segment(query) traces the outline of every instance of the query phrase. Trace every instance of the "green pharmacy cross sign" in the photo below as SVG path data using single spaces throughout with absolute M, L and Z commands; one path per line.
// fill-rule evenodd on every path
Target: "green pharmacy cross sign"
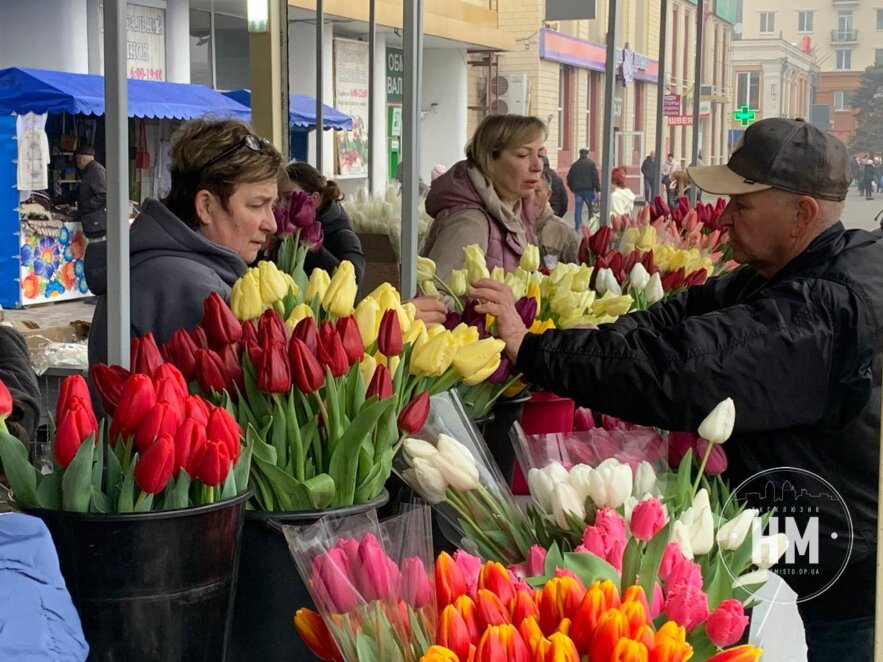
M 750 109 L 748 105 L 742 105 L 738 110 L 733 113 L 734 120 L 738 121 L 743 127 L 747 126 L 756 119 L 756 111 Z

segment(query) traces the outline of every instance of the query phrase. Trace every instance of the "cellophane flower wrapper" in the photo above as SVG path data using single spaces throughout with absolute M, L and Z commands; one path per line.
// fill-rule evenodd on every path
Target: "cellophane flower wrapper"
M 410 644 L 410 625 L 405 622 L 400 604 L 400 571 L 396 562 L 387 555 L 384 543 L 384 535 L 375 510 L 365 513 L 342 516 L 327 515 L 312 525 L 300 527 L 283 526 L 283 531 L 298 570 L 344 659 L 351 660 L 389 660 L 393 662 L 412 662 L 420 658 Z
M 420 432 L 405 440 L 393 463 L 394 471 L 416 492 L 433 506 L 442 517 L 452 525 L 461 540 L 455 541 L 473 554 L 507 563 L 517 563 L 524 559 L 533 541 L 528 532 L 526 521 L 497 465 L 454 390 L 432 396 L 429 417 Z M 422 448 L 428 453 L 450 443 L 449 439 L 456 441 L 454 454 L 459 456 L 456 462 L 450 460 L 451 454 L 440 454 L 436 465 L 427 468 L 425 459 L 409 456 L 414 440 L 428 444 Z M 462 473 L 455 471 L 462 458 L 464 464 L 475 465 Z M 422 468 L 435 479 L 424 479 L 418 472 L 414 465 Z

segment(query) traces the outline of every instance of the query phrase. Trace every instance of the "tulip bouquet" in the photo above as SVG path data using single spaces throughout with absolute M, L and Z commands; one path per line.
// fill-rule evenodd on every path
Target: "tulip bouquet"
M 309 527 L 284 527 L 291 553 L 319 611 L 301 608 L 295 613 L 294 624 L 304 641 L 320 658 L 371 661 L 417 661 L 432 642 L 437 618 L 435 593 L 432 580 L 431 529 L 429 509 L 422 506 L 380 522 L 376 518 L 376 513 L 340 518 L 327 516 Z
M 315 205 L 312 198 L 303 191 L 294 191 L 288 209 L 274 208 L 274 214 L 277 225 L 277 237 L 279 242 L 275 252 L 275 261 L 282 271 L 293 278 L 299 288 L 303 288 L 306 283 L 304 264 L 307 252 L 315 252 L 321 248 L 324 236 L 321 223 L 317 220 Z
M 433 397 L 431 414 L 419 435 L 405 439 L 394 466 L 397 474 L 422 497 L 439 511 L 462 535 L 461 543 L 482 557 L 512 563 L 522 560 L 534 541 L 526 522 L 482 439 L 475 429 L 458 399 L 449 393 Z
M 95 365 L 94 374 L 112 373 L 112 378 L 98 377 L 95 382 L 106 385 L 112 381 L 118 388 L 103 393 L 104 408 L 111 416 L 108 434 L 94 413 L 88 388 L 82 376 L 70 376 L 63 381 L 56 409 L 52 443 L 53 471 L 46 476 L 29 464 L 24 446 L 0 429 L 0 454 L 17 501 L 23 506 L 79 512 L 122 513 L 188 508 L 234 497 L 247 489 L 251 447 L 241 448 L 242 430 L 230 414 L 224 409 L 187 394 L 187 385 L 179 371 L 167 363 L 148 374 L 131 374 L 117 366 Z

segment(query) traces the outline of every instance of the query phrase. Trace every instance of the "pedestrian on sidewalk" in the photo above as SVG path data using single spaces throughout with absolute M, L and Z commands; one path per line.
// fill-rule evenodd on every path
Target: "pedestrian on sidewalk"
M 862 185 L 866 200 L 873 200 L 873 194 L 872 196 L 876 169 L 869 153 L 866 157 L 863 167 L 862 174 Z
M 549 181 L 551 189 L 551 195 L 549 201 L 552 210 L 556 216 L 562 217 L 566 214 L 568 206 L 568 201 L 567 192 L 562 179 L 550 166 L 548 156 L 544 155 L 542 158 L 544 166 L 543 172 L 543 176 Z
M 656 156 L 655 151 L 652 150 L 645 159 L 641 166 L 641 172 L 643 177 L 644 195 L 645 202 L 652 202 L 656 194 L 656 182 L 654 181 L 655 173 L 655 160 Z
M 597 167 L 589 157 L 589 150 L 582 147 L 579 151 L 579 158 L 571 166 L 567 175 L 567 185 L 574 194 L 575 200 L 574 218 L 576 232 L 580 231 L 582 220 L 582 207 L 585 202 L 588 209 L 588 219 L 591 220 L 592 212 L 592 204 L 600 190 L 600 180 Z

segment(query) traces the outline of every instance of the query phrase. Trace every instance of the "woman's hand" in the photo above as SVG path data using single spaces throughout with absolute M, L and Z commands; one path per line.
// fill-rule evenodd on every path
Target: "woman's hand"
M 429 297 L 419 296 L 407 301 L 415 306 L 415 318 L 423 321 L 426 326 L 433 324 L 440 324 L 444 323 L 448 310 L 441 302 L 436 299 Z
M 475 282 L 469 294 L 481 302 L 475 309 L 479 313 L 493 315 L 495 319 L 496 335 L 506 343 L 506 352 L 511 361 L 515 363 L 522 342 L 528 331 L 516 309 L 511 290 L 508 285 L 489 279 L 483 279 Z

